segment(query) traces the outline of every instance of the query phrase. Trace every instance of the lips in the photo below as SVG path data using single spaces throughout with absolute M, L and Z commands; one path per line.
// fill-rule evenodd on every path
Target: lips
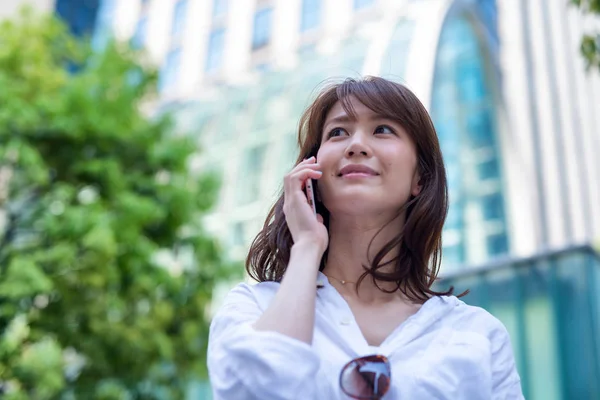
M 374 176 L 379 175 L 376 171 L 369 167 L 365 165 L 359 164 L 352 164 L 344 166 L 340 171 L 338 176 L 342 176 L 352 174 L 357 174 L 372 175 Z

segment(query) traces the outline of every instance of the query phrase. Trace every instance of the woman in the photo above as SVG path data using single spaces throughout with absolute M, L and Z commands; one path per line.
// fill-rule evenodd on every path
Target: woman
M 447 188 L 443 161 L 436 133 L 428 113 L 415 95 L 402 85 L 381 78 L 369 77 L 363 80 L 350 80 L 325 88 L 301 118 L 299 137 L 301 150 L 296 167 L 284 178 L 284 190 L 252 245 L 246 263 L 248 273 L 260 283 L 253 285 L 241 284 L 231 291 L 212 323 L 209 341 L 208 364 L 215 399 L 428 399 L 522 399 L 522 394 L 507 331 L 499 321 L 482 309 L 466 305 L 449 291 L 440 293 L 432 289 L 440 264 L 442 227 L 447 213 Z M 304 190 L 308 180 L 315 183 L 317 215 L 313 212 Z

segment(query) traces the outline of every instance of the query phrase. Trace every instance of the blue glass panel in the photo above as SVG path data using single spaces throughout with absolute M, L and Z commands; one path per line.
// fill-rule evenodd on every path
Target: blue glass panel
M 180 48 L 172 51 L 168 54 L 162 71 L 159 85 L 161 91 L 168 88 L 175 83 L 179 70 L 180 65 L 181 53 Z
M 270 70 L 270 64 L 268 63 L 261 63 L 255 66 L 257 71 L 262 73 L 266 72 Z
M 483 22 L 483 24 L 487 29 L 494 43 L 497 44 L 498 40 L 497 21 L 498 16 L 496 2 L 495 0 L 479 0 L 477 5 L 480 17 Z
M 96 25 L 96 20 L 100 4 L 99 5 L 99 0 L 88 0 L 83 2 L 79 0 L 57 0 L 55 7 L 56 14 L 64 21 L 74 35 L 79 36 L 92 35 Z
M 221 66 L 224 43 L 225 33 L 225 29 L 219 29 L 212 32 L 209 38 L 208 51 L 207 56 L 206 67 L 206 71 L 209 72 L 213 71 L 217 69 Z
M 322 7 L 321 0 L 303 0 L 302 5 L 301 24 L 301 28 L 300 28 L 302 32 L 309 30 L 318 26 L 320 22 L 321 16 L 321 11 Z
M 135 48 L 140 48 L 144 46 L 145 41 L 146 37 L 147 25 L 147 18 L 145 17 L 138 21 L 138 23 L 136 27 L 136 30 L 132 38 L 132 46 Z
M 227 12 L 228 0 L 214 0 L 213 5 L 213 17 L 219 17 L 223 15 Z
M 500 174 L 499 164 L 497 159 L 493 159 L 491 160 L 485 161 L 478 164 L 477 168 L 479 180 L 484 180 L 498 178 Z
M 92 42 L 93 47 L 95 51 L 100 51 L 104 48 L 108 41 L 112 36 L 112 22 L 114 15 L 115 8 L 117 4 L 117 0 L 104 0 L 99 7 L 96 25 Z
M 488 236 L 486 240 L 487 244 L 487 248 L 488 254 L 493 255 L 497 255 L 504 254 L 508 252 L 508 242 L 506 234 L 496 234 Z
M 187 8 L 187 0 L 180 0 L 175 5 L 172 23 L 171 30 L 171 35 L 175 35 L 179 34 L 182 30 L 185 23 L 185 19 Z
M 498 219 L 502 219 L 504 215 L 503 204 L 503 199 L 502 194 L 498 192 L 491 195 L 486 196 L 482 197 L 481 201 L 482 207 L 483 215 L 486 220 Z
M 474 148 L 489 146 L 494 144 L 493 134 L 495 130 L 492 123 L 490 112 L 484 109 L 479 111 L 473 110 L 466 119 L 466 126 L 471 144 Z
M 374 0 L 354 0 L 353 5 L 355 10 L 356 9 L 360 9 L 368 6 L 372 4 L 373 4 Z
M 269 43 L 271 31 L 271 24 L 272 8 L 263 8 L 255 13 L 254 20 L 254 26 L 252 40 L 252 48 L 255 49 L 261 47 Z

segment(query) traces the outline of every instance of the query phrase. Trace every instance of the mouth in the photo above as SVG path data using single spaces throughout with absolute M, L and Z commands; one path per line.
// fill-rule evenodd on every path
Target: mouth
M 340 171 L 338 175 L 339 177 L 354 178 L 371 177 L 379 175 L 376 171 L 369 167 L 365 165 L 359 164 L 351 164 L 343 167 Z

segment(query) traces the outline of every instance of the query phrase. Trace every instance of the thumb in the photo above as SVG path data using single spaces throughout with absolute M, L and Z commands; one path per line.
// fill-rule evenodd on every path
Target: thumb
M 321 223 L 325 222 L 324 221 L 323 218 L 320 214 L 316 214 L 317 220 Z

